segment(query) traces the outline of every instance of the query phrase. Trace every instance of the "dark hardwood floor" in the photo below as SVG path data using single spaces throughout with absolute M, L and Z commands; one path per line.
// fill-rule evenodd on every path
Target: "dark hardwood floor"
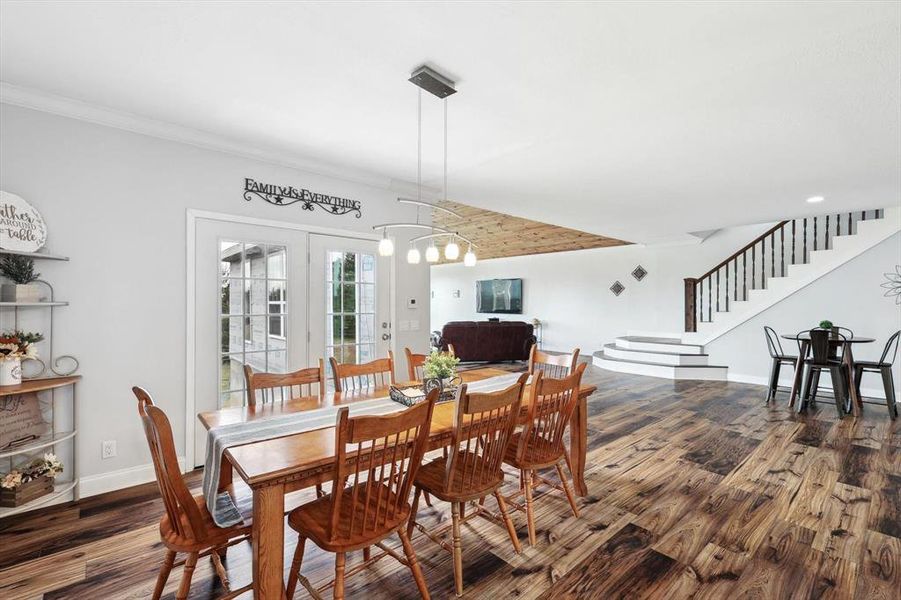
M 528 549 L 524 515 L 513 514 L 525 552 L 516 556 L 502 527 L 478 518 L 464 526 L 463 538 L 466 598 L 666 598 L 813 598 L 898 599 L 901 595 L 901 426 L 891 422 L 884 407 L 867 404 L 863 418 L 838 420 L 832 402 L 822 401 L 801 417 L 786 408 L 787 394 L 779 393 L 776 404 L 764 404 L 764 387 L 732 383 L 672 381 L 611 373 L 591 367 L 586 378 L 600 389 L 589 401 L 589 496 L 579 499 L 582 516 L 574 519 L 562 494 L 555 492 L 537 499 L 538 546 Z M 148 598 L 163 554 L 156 527 L 163 510 L 153 483 L 0 522 L 0 599 Z M 388 558 L 348 580 L 348 598 L 386 599 L 417 598 L 416 588 L 406 569 Z M 453 597 L 452 556 L 418 533 L 413 541 L 434 599 Z M 333 557 L 308 544 L 302 572 L 315 582 L 332 577 Z M 250 549 L 244 544 L 229 550 L 227 565 L 234 585 L 249 581 Z M 208 561 L 201 562 L 195 575 L 191 598 L 210 598 L 221 592 Z M 419 513 L 426 525 L 449 520 L 449 507 L 440 503 Z M 164 598 L 173 598 L 180 568 L 173 573 Z M 294 538 L 287 534 L 286 562 L 293 554 Z M 199 472 L 189 478 L 199 488 Z M 310 597 L 300 588 L 297 598 Z

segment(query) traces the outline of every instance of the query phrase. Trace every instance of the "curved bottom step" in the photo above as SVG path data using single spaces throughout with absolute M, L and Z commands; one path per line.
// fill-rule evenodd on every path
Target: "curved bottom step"
M 596 366 L 610 371 L 678 380 L 696 380 L 727 381 L 728 367 L 706 365 L 702 366 L 682 365 L 672 365 L 652 362 L 614 358 L 608 355 L 602 350 L 595 352 L 592 356 L 592 363 Z

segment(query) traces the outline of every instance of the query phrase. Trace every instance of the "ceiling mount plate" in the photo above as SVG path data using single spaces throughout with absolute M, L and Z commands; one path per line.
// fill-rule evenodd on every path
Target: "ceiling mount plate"
M 455 82 L 442 75 L 430 67 L 423 65 L 415 70 L 411 75 L 409 81 L 415 85 L 432 94 L 440 98 L 445 98 L 457 92 L 454 87 Z

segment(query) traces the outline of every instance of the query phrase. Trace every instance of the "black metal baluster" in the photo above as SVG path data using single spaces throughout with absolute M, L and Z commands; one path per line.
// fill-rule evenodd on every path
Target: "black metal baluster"
M 780 228 L 781 248 L 781 276 L 785 278 L 785 243 L 784 245 L 785 237 L 785 230 L 784 226 Z
M 702 322 L 704 321 L 703 314 L 703 281 L 702 279 L 699 283 L 700 291 L 700 298 L 699 305 L 700 319 L 698 319 Z
M 734 275 L 735 273 L 734 282 L 734 301 L 738 301 L 737 278 L 738 264 L 737 255 L 734 260 Z
M 761 240 L 761 271 L 760 275 L 761 279 L 761 289 L 765 289 L 765 282 L 764 278 L 765 272 L 765 240 Z
M 824 249 L 829 250 L 829 219 L 830 219 L 829 215 L 826 215 L 825 220 L 824 243 Z
M 865 221 L 866 219 L 866 211 L 861 211 L 861 220 Z
M 796 239 L 796 220 L 792 220 L 792 229 L 791 252 L 791 264 L 796 264 L 796 254 L 795 250 L 796 244 L 795 245 Z
M 757 244 L 751 245 L 751 289 L 756 291 L 757 287 Z
M 841 213 L 836 214 L 836 231 L 835 235 L 837 236 L 841 235 Z
M 747 282 L 746 278 L 747 256 L 747 252 L 742 253 L 743 263 L 743 300 L 747 301 Z
M 803 223 L 803 264 L 807 264 L 807 218 L 804 218 Z
M 729 312 L 729 294 L 728 290 L 729 276 L 729 263 L 727 262 L 725 266 L 726 271 L 725 274 L 725 295 L 724 293 L 725 301 L 725 306 L 726 312 Z
M 771 277 L 775 277 L 775 232 L 771 236 Z
M 708 277 L 708 321 L 712 322 L 712 277 Z
M 716 308 L 717 312 L 720 312 L 720 271 L 721 270 L 717 269 L 716 274 Z
M 848 212 L 848 235 L 852 235 L 852 213 Z
M 816 251 L 817 249 L 817 217 L 813 217 L 813 250 Z

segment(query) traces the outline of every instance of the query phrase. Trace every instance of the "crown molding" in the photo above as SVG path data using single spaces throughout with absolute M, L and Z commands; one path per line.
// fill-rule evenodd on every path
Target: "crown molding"
M 188 127 L 157 120 L 46 92 L 0 81 L 0 103 L 22 107 L 175 142 L 315 174 L 409 195 L 416 193 L 416 184 L 366 171 L 320 161 L 292 153 L 253 145 Z M 436 188 L 423 186 L 423 196 L 434 197 L 438 192 Z

